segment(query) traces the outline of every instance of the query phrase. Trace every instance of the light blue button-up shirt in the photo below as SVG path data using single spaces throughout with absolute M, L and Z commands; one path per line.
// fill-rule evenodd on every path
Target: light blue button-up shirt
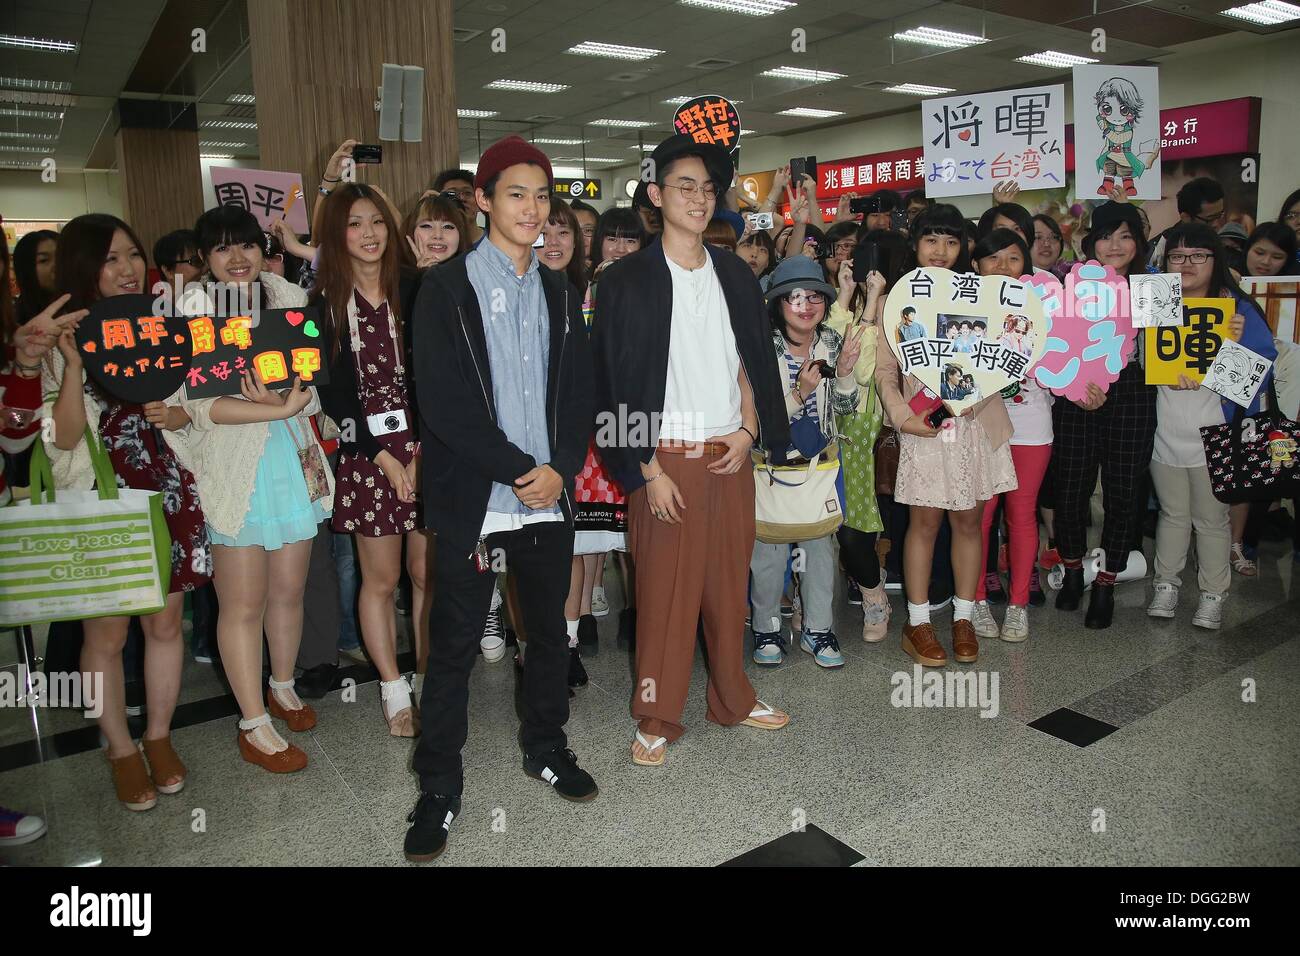
M 534 252 L 524 276 L 516 276 L 513 261 L 486 237 L 466 255 L 467 274 L 478 298 L 487 345 L 497 422 L 509 441 L 531 456 L 538 466 L 549 463 L 550 455 L 546 405 L 550 325 L 538 260 Z M 518 499 L 512 486 L 494 482 L 491 492 L 485 529 L 493 527 L 492 514 L 528 516 L 532 520 L 544 520 L 542 516 L 561 515 L 560 508 L 531 510 Z

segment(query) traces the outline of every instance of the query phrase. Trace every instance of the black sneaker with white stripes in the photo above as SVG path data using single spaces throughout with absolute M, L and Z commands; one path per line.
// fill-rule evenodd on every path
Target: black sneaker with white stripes
M 535 758 L 524 754 L 523 768 L 528 776 L 551 784 L 560 796 L 573 802 L 583 802 L 595 799 L 599 791 L 592 777 L 578 766 L 575 754 L 568 748 L 556 748 Z
M 408 815 L 409 828 L 404 841 L 404 852 L 407 860 L 416 863 L 428 862 L 436 858 L 445 850 L 451 823 L 461 808 L 461 798 L 457 796 L 447 796 L 421 792 L 415 809 Z

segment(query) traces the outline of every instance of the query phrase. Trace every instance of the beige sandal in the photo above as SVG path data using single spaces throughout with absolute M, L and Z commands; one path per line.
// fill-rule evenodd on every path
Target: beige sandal
M 661 766 L 664 762 L 667 739 L 661 736 L 651 741 L 638 729 L 635 734 L 635 740 L 651 755 L 651 759 L 639 758 L 633 750 L 632 757 L 634 764 L 645 766 Z M 658 751 L 657 759 L 653 755 Z
M 758 699 L 756 705 L 747 718 L 741 722 L 741 725 L 767 730 L 778 730 L 783 728 L 789 723 L 790 717 Z M 774 717 L 782 718 L 778 723 L 763 722 L 757 718 Z

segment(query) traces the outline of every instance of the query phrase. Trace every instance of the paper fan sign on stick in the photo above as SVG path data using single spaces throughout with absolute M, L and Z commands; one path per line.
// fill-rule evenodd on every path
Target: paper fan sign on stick
M 676 108 L 674 115 L 674 127 L 677 133 L 690 136 L 695 142 L 718 146 L 730 151 L 737 147 L 741 129 L 739 114 L 732 102 L 720 95 L 701 95 L 687 101 Z
M 153 296 L 146 294 L 127 294 L 100 299 L 76 328 L 75 337 L 84 367 L 89 375 L 105 392 L 125 402 L 139 404 L 168 399 L 183 385 L 190 367 L 192 352 L 190 330 L 184 317 L 160 314 Z
M 1043 354 L 1050 328 L 1040 301 L 1022 281 L 1005 277 L 962 274 L 939 268 L 917 268 L 900 279 L 888 297 L 884 317 L 884 334 L 904 373 L 915 376 L 956 415 L 1025 377 Z

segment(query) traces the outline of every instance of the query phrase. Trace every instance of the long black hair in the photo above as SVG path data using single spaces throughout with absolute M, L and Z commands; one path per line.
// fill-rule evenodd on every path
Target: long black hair
M 1178 248 L 1203 248 L 1213 252 L 1213 262 L 1208 291 L 1210 297 L 1218 296 L 1223 288 L 1239 298 L 1244 295 L 1231 273 L 1222 241 L 1213 228 L 1197 221 L 1178 223 L 1167 232 L 1164 253 L 1164 260 L 1161 265 L 1162 271 L 1169 272 L 1168 255 Z
M 17 322 L 21 324 L 43 311 L 56 296 L 40 286 L 36 272 L 36 261 L 40 245 L 48 240 L 57 243 L 58 233 L 51 230 L 38 230 L 27 234 L 18 240 L 13 250 L 12 260 L 14 275 L 20 294 L 17 304 Z
M 959 209 L 953 205 L 945 203 L 936 204 L 920 212 L 913 221 L 909 231 L 913 255 L 908 267 L 909 270 L 916 265 L 915 252 L 920 239 L 928 235 L 950 236 L 957 239 L 960 247 L 958 257 L 951 269 L 955 272 L 964 273 L 970 271 L 970 259 L 966 243 L 967 223 Z
M 1016 203 L 999 203 L 986 210 L 981 216 L 976 227 L 976 236 L 977 240 L 984 238 L 996 228 L 995 223 L 999 216 L 1014 222 L 1023 234 L 1027 243 L 1033 241 L 1033 218 L 1025 207 Z
M 591 251 L 591 267 L 592 273 L 603 260 L 603 242 L 605 238 L 614 237 L 636 239 L 642 248 L 646 245 L 647 233 L 641 216 L 635 209 L 626 207 L 613 207 L 600 214 L 593 237 Z M 580 240 L 581 233 L 577 235 Z
M 898 280 L 912 268 L 913 258 L 912 250 L 907 238 L 897 231 L 890 229 L 878 229 L 869 231 L 861 237 L 858 245 L 859 249 L 868 244 L 873 244 L 877 248 L 878 270 L 884 278 L 886 284 L 882 294 L 887 296 Z M 854 291 L 850 304 L 850 310 L 856 315 L 865 305 L 866 293 L 860 284 Z
M 972 256 L 972 265 L 977 265 L 978 261 L 986 257 L 993 256 L 1006 248 L 1014 246 L 1022 253 L 1025 273 L 1032 271 L 1033 267 L 1028 248 L 1024 240 L 1015 231 L 1005 228 L 997 228 L 977 240 Z
M 1245 243 L 1243 257 L 1248 267 L 1248 254 L 1251 247 L 1261 240 L 1268 241 L 1279 247 L 1286 256 L 1286 261 L 1277 276 L 1293 276 L 1297 274 L 1297 249 L 1298 245 L 1296 232 L 1281 222 L 1265 222 L 1258 225 Z

